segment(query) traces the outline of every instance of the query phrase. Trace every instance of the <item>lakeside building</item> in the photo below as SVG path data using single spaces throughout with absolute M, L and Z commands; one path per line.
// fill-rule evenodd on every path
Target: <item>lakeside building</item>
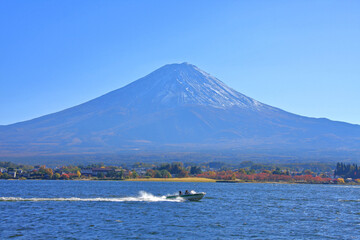
M 109 173 L 109 172 L 113 172 L 115 170 L 111 168 L 101 167 L 103 168 L 87 168 L 81 169 L 81 174 L 85 176 L 98 176 L 98 174 L 103 174 L 105 175 Z
M 16 174 L 17 174 L 16 170 L 11 170 L 7 172 L 8 175 L 13 178 L 16 178 Z
M 146 174 L 146 172 L 147 168 L 143 167 L 139 168 L 133 168 L 133 169 L 137 174 L 141 175 L 141 176 Z
M 93 173 L 92 168 L 83 168 L 85 169 L 81 169 L 81 175 L 86 176 L 92 176 Z

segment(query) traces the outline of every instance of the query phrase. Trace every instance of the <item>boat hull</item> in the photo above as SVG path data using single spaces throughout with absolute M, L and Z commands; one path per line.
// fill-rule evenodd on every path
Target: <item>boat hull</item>
M 181 198 L 188 201 L 198 201 L 202 199 L 205 195 L 207 193 L 194 193 L 196 194 L 192 194 L 176 195 L 169 196 L 165 197 L 168 199 L 172 199 Z

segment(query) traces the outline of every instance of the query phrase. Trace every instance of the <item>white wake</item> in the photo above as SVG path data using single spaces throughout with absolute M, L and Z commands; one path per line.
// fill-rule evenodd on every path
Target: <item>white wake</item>
M 140 191 L 138 196 L 134 196 L 115 198 L 105 198 L 101 197 L 93 198 L 79 198 L 75 197 L 65 198 L 32 198 L 10 197 L 0 197 L 0 202 L 2 201 L 4 202 L 9 201 L 28 201 L 32 202 L 47 201 L 60 201 L 81 202 L 180 202 L 184 200 L 180 199 L 167 199 L 166 196 L 155 196 L 151 194 L 144 191 Z

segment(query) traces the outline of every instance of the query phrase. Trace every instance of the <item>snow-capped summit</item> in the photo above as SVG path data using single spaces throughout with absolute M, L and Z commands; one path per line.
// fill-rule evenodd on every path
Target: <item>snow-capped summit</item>
M 257 109 L 263 107 L 264 105 L 232 89 L 216 78 L 205 72 L 193 65 L 186 63 L 180 64 L 172 64 L 166 65 L 146 76 L 113 93 L 114 94 L 121 94 L 125 92 L 131 93 L 132 96 L 128 96 L 128 103 L 138 104 L 140 103 L 159 104 L 169 106 L 201 105 L 219 108 L 229 108 L 234 106 L 253 109 Z

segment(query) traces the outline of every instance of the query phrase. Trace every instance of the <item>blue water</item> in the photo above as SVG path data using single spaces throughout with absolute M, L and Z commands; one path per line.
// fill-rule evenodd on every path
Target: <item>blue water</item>
M 0 180 L 0 239 L 12 238 L 17 239 L 360 239 L 360 186 L 264 184 L 197 183 L 126 182 L 122 181 L 10 181 Z M 206 197 L 199 202 L 189 202 L 167 201 L 162 196 L 186 189 L 207 192 Z

